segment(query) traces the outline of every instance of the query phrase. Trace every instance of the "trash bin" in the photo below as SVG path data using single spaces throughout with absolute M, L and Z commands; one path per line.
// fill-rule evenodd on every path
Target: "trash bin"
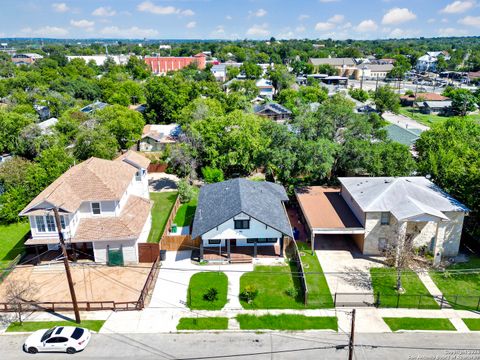
M 165 261 L 166 259 L 166 252 L 168 251 L 164 250 L 160 250 L 160 259 L 161 261 Z
M 171 229 L 171 233 L 176 233 L 177 231 L 177 224 L 173 223 L 175 224 L 172 224 Z

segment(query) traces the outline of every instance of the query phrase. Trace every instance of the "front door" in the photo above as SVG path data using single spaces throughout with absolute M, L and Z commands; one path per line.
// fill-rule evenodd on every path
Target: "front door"
M 232 247 L 236 247 L 236 239 L 232 239 L 228 240 L 230 241 L 230 246 Z

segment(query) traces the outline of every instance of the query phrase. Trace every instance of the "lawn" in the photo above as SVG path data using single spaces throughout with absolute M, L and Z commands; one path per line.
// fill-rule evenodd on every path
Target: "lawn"
M 166 225 L 168 218 L 175 203 L 177 196 L 177 192 L 151 192 L 150 197 L 154 204 L 151 211 L 152 217 L 152 224 L 150 232 L 148 239 L 148 242 L 154 243 L 158 243 L 160 240 Z
M 409 271 L 404 271 L 402 275 L 402 285 L 406 292 L 399 295 L 395 288 L 396 284 L 396 270 L 392 268 L 372 268 L 370 271 L 376 301 L 378 301 L 378 293 L 380 297 L 380 307 L 397 307 L 406 308 L 438 309 L 439 306 L 423 284 L 416 273 Z
M 265 315 L 261 316 L 249 315 L 237 315 L 237 319 L 242 330 L 259 330 L 263 329 L 280 330 L 289 330 L 294 331 L 298 330 L 321 329 L 330 329 L 336 331 L 338 331 L 337 317 L 321 317 L 283 314 L 281 315 Z
M 177 326 L 177 330 L 228 330 L 228 318 L 222 317 L 207 317 L 205 318 L 181 318 Z
M 98 332 L 101 328 L 105 322 L 105 320 L 86 320 L 78 324 L 73 321 L 25 321 L 22 326 L 17 322 L 12 322 L 7 328 L 6 332 L 33 332 L 42 329 L 48 329 L 57 326 L 77 326 L 89 329 L 93 331 Z
M 400 114 L 404 115 L 413 119 L 424 125 L 428 126 L 432 126 L 432 124 L 441 122 L 447 119 L 452 118 L 460 118 L 458 117 L 449 117 L 441 116 L 434 114 L 422 114 L 418 109 L 410 107 L 401 107 L 399 111 Z M 469 120 L 480 121 L 480 114 L 475 114 L 473 115 L 468 115 L 462 118 Z
M 30 229 L 29 222 L 22 222 L 8 225 L 0 225 L 0 267 L 4 267 L 8 265 L 16 256 L 24 251 L 24 244 L 25 237 L 28 233 Z
M 462 319 L 469 329 L 469 330 L 474 331 L 480 331 L 480 319 L 478 318 L 466 318 Z
M 437 286 L 442 292 L 449 303 L 456 309 L 476 309 L 479 303 L 480 295 L 480 273 L 470 273 L 456 274 L 449 270 L 455 270 L 476 269 L 480 267 L 480 257 L 471 257 L 467 263 L 461 263 L 450 266 L 444 273 L 441 272 L 431 271 L 430 275 Z
M 175 224 L 180 227 L 189 226 L 193 221 L 194 216 L 198 201 L 198 197 L 199 189 L 195 187 L 193 187 L 195 194 L 191 201 L 187 203 L 185 203 L 180 206 L 174 219 Z
M 456 331 L 456 329 L 449 319 L 435 318 L 411 318 L 407 317 L 403 318 L 392 318 L 387 317 L 382 319 L 385 321 L 392 331 L 405 330 L 439 330 Z
M 308 307 L 329 308 L 334 307 L 332 295 L 331 294 L 324 274 L 315 252 L 313 256 L 307 244 L 303 243 L 297 243 L 299 248 L 301 261 L 302 261 L 306 275 L 306 279 L 308 290 Z
M 283 266 L 255 266 L 254 271 L 243 274 L 240 279 L 240 293 L 249 285 L 254 287 L 258 290 L 258 294 L 254 300 L 250 303 L 242 300 L 240 302 L 245 309 L 296 309 L 305 308 L 299 279 L 293 276 L 292 272 L 297 272 L 296 265 L 291 264 Z
M 187 295 L 187 305 L 190 309 L 201 310 L 221 310 L 227 302 L 228 280 L 227 276 L 221 272 L 201 272 L 193 275 L 190 280 Z M 210 301 L 204 298 L 204 296 L 210 288 L 215 288 L 218 292 L 216 300 Z

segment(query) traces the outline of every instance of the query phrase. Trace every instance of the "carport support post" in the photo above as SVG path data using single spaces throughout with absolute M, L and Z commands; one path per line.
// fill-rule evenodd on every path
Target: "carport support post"
M 227 239 L 226 242 L 227 240 L 227 256 L 228 260 L 230 260 L 231 254 L 231 241 Z
M 63 236 L 61 225 L 61 221 L 57 206 L 53 210 L 57 229 L 60 242 L 60 245 L 62 249 L 63 257 L 64 264 L 68 282 L 70 292 L 72 300 L 73 307 L 75 315 L 75 320 L 77 324 L 81 322 L 78 305 L 72 278 L 68 261 L 68 256 Z
M 200 251 L 199 260 L 202 261 L 204 256 L 203 240 L 204 239 L 201 239 L 200 244 Z

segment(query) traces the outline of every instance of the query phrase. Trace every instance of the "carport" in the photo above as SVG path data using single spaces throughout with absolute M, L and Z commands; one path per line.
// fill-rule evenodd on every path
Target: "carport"
M 297 189 L 295 192 L 298 203 L 310 234 L 311 246 L 313 252 L 315 249 L 315 235 L 321 235 L 325 236 L 332 235 L 332 241 L 336 241 L 339 235 L 350 235 L 362 252 L 365 230 L 350 208 L 341 196 L 339 188 L 331 187 L 313 186 Z

